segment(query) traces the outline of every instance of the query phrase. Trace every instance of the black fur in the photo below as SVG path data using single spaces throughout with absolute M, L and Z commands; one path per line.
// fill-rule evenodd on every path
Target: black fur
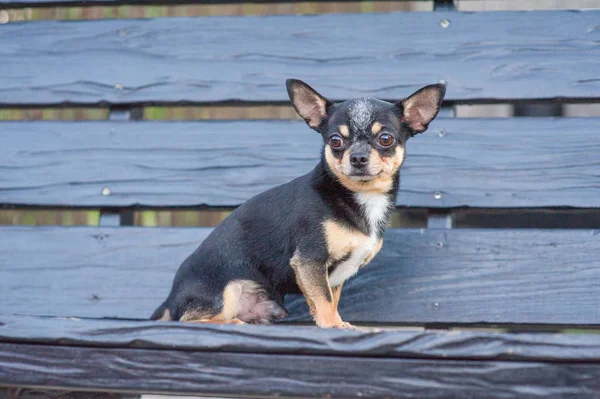
M 317 262 L 325 263 L 328 256 L 321 224 L 326 219 L 342 220 L 361 231 L 368 233 L 369 229 L 352 194 L 334 178 L 323 160 L 310 173 L 283 185 L 271 189 L 252 198 L 233 211 L 182 264 L 175 276 L 171 292 L 164 304 L 153 314 L 152 319 L 158 320 L 167 308 L 174 320 L 179 319 L 185 310 L 200 307 L 218 313 L 222 305 L 221 295 L 228 282 L 238 279 L 254 280 L 263 285 L 272 299 L 282 307 L 285 293 L 300 293 L 289 263 L 296 249 Z M 396 198 L 396 188 L 389 194 L 392 201 Z
M 200 309 L 212 314 L 217 314 L 223 305 L 222 298 L 223 290 L 230 281 L 239 279 L 256 281 L 263 286 L 269 298 L 282 308 L 285 294 L 299 291 L 290 261 L 297 250 L 316 264 L 324 265 L 329 256 L 322 225 L 324 220 L 333 219 L 367 235 L 371 233 L 369 224 L 352 191 L 342 185 L 331 169 L 323 156 L 321 160 L 311 172 L 292 181 L 255 196 L 239 207 L 217 227 L 197 249 L 183 262 L 175 276 L 171 292 L 163 304 L 154 313 L 150 319 L 159 320 L 167 308 L 172 320 L 179 320 L 186 311 Z M 370 112 L 368 124 L 378 121 L 386 126 L 386 131 L 393 135 L 397 145 L 404 146 L 408 138 L 415 133 L 400 122 L 402 109 L 399 105 L 368 98 Z M 326 114 L 316 130 L 322 135 L 325 149 L 330 135 L 337 134 L 339 125 L 357 125 L 352 120 L 351 101 L 335 104 L 325 100 L 327 105 Z M 394 149 L 382 148 L 377 144 L 371 132 L 357 128 L 352 129 L 352 140 L 363 140 L 375 148 L 384 156 Z M 392 188 L 387 194 L 391 203 L 395 203 L 399 180 L 399 172 L 393 176 Z M 291 79 L 288 83 L 288 91 L 292 90 L 294 84 L 306 84 Z M 337 156 L 343 155 L 343 150 L 333 152 Z M 376 233 L 381 237 L 384 228 Z M 335 270 L 335 263 L 330 271 Z

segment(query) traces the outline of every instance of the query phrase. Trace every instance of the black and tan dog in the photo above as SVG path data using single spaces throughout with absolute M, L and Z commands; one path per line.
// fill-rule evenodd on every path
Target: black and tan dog
M 342 285 L 377 254 L 381 247 L 383 234 L 396 198 L 399 182 L 399 170 L 405 159 L 406 139 L 424 131 L 437 114 L 445 93 L 445 86 L 440 84 L 426 86 L 401 102 L 392 103 L 370 98 L 332 103 L 302 81 L 290 79 L 287 83 L 288 92 L 295 109 L 310 127 L 322 135 L 324 143 L 321 160 L 310 173 L 254 197 L 239 207 L 215 229 L 209 236 L 181 265 L 175 277 L 170 295 L 151 317 L 155 320 L 178 320 L 186 322 L 225 323 L 269 323 L 286 317 L 282 299 L 286 293 L 302 291 L 317 325 L 321 327 L 352 328 L 339 316 L 338 307 Z

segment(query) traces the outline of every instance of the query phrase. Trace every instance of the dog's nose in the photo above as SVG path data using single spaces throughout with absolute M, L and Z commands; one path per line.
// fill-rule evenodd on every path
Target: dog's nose
M 351 165 L 357 168 L 361 168 L 365 166 L 368 162 L 369 158 L 368 153 L 364 152 L 359 152 L 351 154 L 350 161 Z

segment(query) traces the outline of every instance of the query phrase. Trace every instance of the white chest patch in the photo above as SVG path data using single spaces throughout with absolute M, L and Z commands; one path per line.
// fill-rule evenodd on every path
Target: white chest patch
M 388 196 L 384 194 L 372 193 L 356 193 L 355 198 L 362 208 L 370 227 L 370 235 L 359 248 L 355 249 L 350 255 L 348 259 L 340 263 L 329 276 L 330 284 L 333 287 L 343 283 L 349 278 L 356 274 L 367 258 L 371 255 L 378 245 L 379 238 L 377 234 L 379 230 L 387 221 L 388 212 L 391 205 Z
M 376 235 L 378 230 L 386 223 L 391 204 L 389 198 L 386 194 L 374 193 L 356 193 L 355 198 L 362 208 L 371 230 L 371 235 Z

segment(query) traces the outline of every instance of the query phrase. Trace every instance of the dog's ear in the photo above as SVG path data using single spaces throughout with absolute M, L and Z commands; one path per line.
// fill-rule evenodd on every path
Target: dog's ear
M 295 79 L 288 79 L 286 82 L 287 91 L 291 101 L 296 111 L 306 122 L 313 129 L 317 130 L 321 124 L 327 117 L 327 110 L 331 103 L 331 102 L 322 96 L 307 84 L 302 81 Z
M 426 130 L 429 124 L 437 115 L 439 111 L 445 94 L 446 88 L 445 84 L 433 84 L 422 88 L 401 102 L 396 103 L 396 106 L 400 112 L 402 123 L 410 129 L 411 137 Z

